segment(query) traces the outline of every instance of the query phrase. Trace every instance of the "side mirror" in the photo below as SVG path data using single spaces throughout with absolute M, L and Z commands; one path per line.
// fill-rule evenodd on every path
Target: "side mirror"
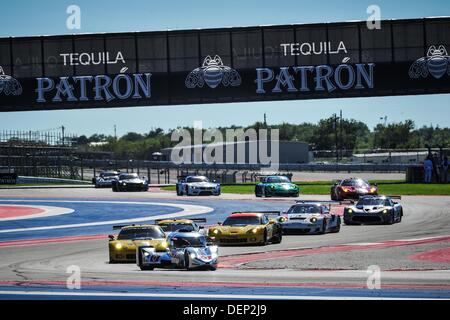
M 199 226 L 199 229 L 204 229 L 206 227 L 203 226 Z
M 115 239 L 114 235 L 108 235 L 109 241 L 114 241 Z
M 221 226 L 222 224 L 222 222 L 218 222 L 218 225 Z

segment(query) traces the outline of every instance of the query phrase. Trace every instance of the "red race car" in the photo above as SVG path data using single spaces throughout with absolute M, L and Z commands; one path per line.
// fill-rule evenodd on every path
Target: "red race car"
M 349 199 L 358 199 L 362 196 L 373 195 L 378 195 L 378 186 L 375 184 L 371 185 L 368 181 L 362 179 L 354 178 L 346 179 L 336 183 L 331 187 L 330 195 L 332 200 L 339 201 Z

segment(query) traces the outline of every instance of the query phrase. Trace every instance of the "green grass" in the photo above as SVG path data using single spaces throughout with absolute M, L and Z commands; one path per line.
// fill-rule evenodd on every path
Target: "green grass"
M 379 187 L 379 193 L 389 195 L 450 195 L 450 184 L 412 184 L 401 181 L 372 181 L 372 183 L 377 183 Z M 300 187 L 300 193 L 304 195 L 326 195 L 330 193 L 332 182 L 328 181 L 320 181 L 316 182 L 305 182 L 297 183 Z M 227 185 L 222 185 L 222 193 L 241 194 L 253 194 L 255 185 L 254 183 L 245 183 L 247 184 Z M 161 188 L 165 190 L 175 191 L 175 185 Z

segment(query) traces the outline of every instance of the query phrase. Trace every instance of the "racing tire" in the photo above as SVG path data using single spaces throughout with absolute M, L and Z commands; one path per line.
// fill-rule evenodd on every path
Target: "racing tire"
M 263 240 L 260 245 L 262 246 L 266 246 L 268 243 L 268 241 L 267 230 L 264 230 Z
M 112 191 L 114 192 L 118 192 L 117 187 L 114 185 L 113 184 Z
M 322 235 L 326 233 L 327 228 L 327 224 L 325 219 L 324 218 L 322 225 L 322 227 L 319 233 L 319 234 L 323 234 Z
M 395 223 L 395 219 L 394 212 L 392 212 L 389 214 L 389 218 L 385 223 L 385 224 L 390 225 L 391 225 Z
M 184 269 L 189 271 L 190 270 L 189 265 L 189 258 L 190 260 L 189 254 L 190 253 L 186 252 L 184 254 Z
M 283 233 L 281 227 L 280 228 L 278 232 L 278 235 L 274 237 L 274 240 L 272 240 L 273 245 L 274 244 L 278 244 L 282 242 Z
M 337 225 L 333 230 L 332 232 L 335 233 L 339 233 L 341 228 L 341 217 L 338 217 Z
M 258 198 L 262 197 L 262 193 L 259 193 L 258 191 L 258 187 L 255 187 L 255 197 L 259 197 Z
M 399 217 L 397 221 L 397 223 L 400 223 L 402 220 L 403 215 L 403 211 L 401 209 Z
M 154 269 L 154 267 L 148 266 L 140 266 L 141 271 L 153 271 Z
M 217 269 L 217 267 L 212 267 L 212 266 L 208 269 L 211 271 L 216 271 Z
M 187 185 L 185 188 L 185 194 L 188 196 L 190 196 L 189 192 L 189 188 Z
M 264 194 L 263 192 L 264 196 L 264 197 L 269 198 L 267 197 L 272 197 L 271 193 L 269 191 L 268 193 L 266 187 L 263 188 Z

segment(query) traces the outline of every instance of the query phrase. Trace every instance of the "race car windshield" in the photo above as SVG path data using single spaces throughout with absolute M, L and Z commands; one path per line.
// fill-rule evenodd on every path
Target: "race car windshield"
M 250 216 L 238 217 L 234 216 L 236 217 L 230 217 L 226 219 L 223 223 L 224 226 L 238 226 L 253 225 L 257 225 L 261 224 L 261 220 L 259 217 L 255 216 Z
M 267 183 L 290 183 L 290 180 L 286 177 L 270 177 L 266 179 Z
M 315 205 L 299 205 L 297 206 L 293 206 L 293 207 L 289 209 L 288 214 L 312 214 L 321 213 L 320 207 Z
M 121 175 L 120 178 L 121 180 L 125 180 L 134 179 L 138 178 L 137 174 L 130 174 L 126 175 Z
M 182 223 L 176 223 L 178 224 L 173 224 L 161 225 L 161 228 L 166 232 L 173 232 L 182 229 L 186 231 L 186 232 L 195 231 L 193 226 L 192 224 Z
M 204 237 L 187 237 L 183 238 L 179 237 L 175 237 L 177 238 L 172 238 L 172 242 L 174 247 L 178 248 L 193 247 L 205 247 L 206 245 L 206 238 Z
M 363 180 L 345 180 L 340 184 L 343 186 L 363 187 L 368 187 L 369 185 L 369 183 Z
M 389 201 L 384 199 L 360 199 L 357 204 L 357 206 L 380 206 L 389 205 Z
M 136 228 L 134 229 L 122 229 L 118 236 L 117 240 L 123 240 L 144 239 L 160 239 L 165 237 L 164 235 L 159 229 L 155 228 Z
M 209 182 L 208 178 L 204 177 L 190 177 L 186 179 L 188 183 L 205 182 Z

